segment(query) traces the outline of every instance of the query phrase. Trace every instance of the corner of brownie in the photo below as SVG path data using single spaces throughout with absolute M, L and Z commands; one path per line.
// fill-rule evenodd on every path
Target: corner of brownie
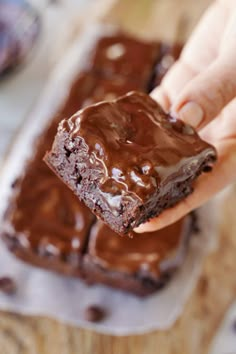
M 131 92 L 113 101 L 97 103 L 79 111 L 70 118 L 61 122 L 51 151 L 46 154 L 45 161 L 51 168 L 93 212 L 115 231 L 120 234 L 129 234 L 132 229 L 151 218 L 157 216 L 165 209 L 171 207 L 190 194 L 193 189 L 193 181 L 203 172 L 211 168 L 216 159 L 216 151 L 212 146 L 202 140 L 193 128 L 165 113 L 159 105 L 147 94 L 136 92 Z
M 170 279 L 181 266 L 185 260 L 189 242 L 195 225 L 194 214 L 188 214 L 187 216 L 172 224 L 167 227 L 155 232 L 145 233 L 137 235 L 133 232 L 133 238 L 125 237 L 119 237 L 108 227 L 100 221 L 96 221 L 93 225 L 91 229 L 87 247 L 87 251 L 83 258 L 82 266 L 86 281 L 90 284 L 102 283 L 108 285 L 143 296 L 148 295 L 160 289 L 167 284 Z

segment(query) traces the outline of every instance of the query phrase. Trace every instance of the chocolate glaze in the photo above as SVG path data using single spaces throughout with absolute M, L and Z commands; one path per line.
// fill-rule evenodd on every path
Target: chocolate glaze
M 77 150 L 81 140 L 84 149 L 88 152 L 89 159 L 86 163 L 89 169 L 95 168 L 100 171 L 100 177 L 97 182 L 104 200 L 111 209 L 120 211 L 121 203 L 124 194 L 129 195 L 145 203 L 159 190 L 163 193 L 177 174 L 179 182 L 191 177 L 203 162 L 208 158 L 214 160 L 216 156 L 214 148 L 200 139 L 195 131 L 189 126 L 165 114 L 157 103 L 148 95 L 136 92 L 132 92 L 112 102 L 105 102 L 93 105 L 80 111 L 68 120 L 64 120 L 60 125 L 58 132 L 59 136 L 65 132 L 69 134 L 70 138 L 68 145 L 71 151 Z
M 93 226 L 88 247 L 88 255 L 93 262 L 104 269 L 121 272 L 128 274 L 133 274 L 148 275 L 154 278 L 158 279 L 163 271 L 168 269 L 177 267 L 183 260 L 183 252 L 186 247 L 186 241 L 185 237 L 189 232 L 189 216 L 163 229 L 152 233 L 137 234 L 133 233 L 133 238 L 120 237 L 104 224 L 99 221 Z
M 81 74 L 72 86 L 67 100 L 65 104 L 58 113 L 49 127 L 36 143 L 35 152 L 28 164 L 23 178 L 14 185 L 15 194 L 7 213 L 6 218 L 5 232 L 12 242 L 17 242 L 17 248 L 28 249 L 29 253 L 34 253 L 42 257 L 46 257 L 50 256 L 55 258 L 64 259 L 80 255 L 86 245 L 87 235 L 91 225 L 94 221 L 94 217 L 84 204 L 80 203 L 70 190 L 54 175 L 42 160 L 46 149 L 51 145 L 57 129 L 58 121 L 80 107 L 84 99 L 90 94 L 94 81 L 91 75 Z
M 92 68 L 106 76 L 112 76 L 116 75 L 127 76 L 130 78 L 139 78 L 139 80 L 143 82 L 149 80 L 151 72 L 154 66 L 157 56 L 158 58 L 160 47 L 160 43 L 141 42 L 138 40 L 131 37 L 125 36 L 121 33 L 118 33 L 113 36 L 103 37 L 99 42 L 95 52 L 94 51 L 92 62 Z

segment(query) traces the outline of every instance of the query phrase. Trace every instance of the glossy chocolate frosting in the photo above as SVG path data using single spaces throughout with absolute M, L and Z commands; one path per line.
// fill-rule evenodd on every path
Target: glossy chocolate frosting
M 29 161 L 23 178 L 14 185 L 15 195 L 8 209 L 6 217 L 8 238 L 12 237 L 12 241 L 17 241 L 19 247 L 26 249 L 43 257 L 47 256 L 63 258 L 81 254 L 84 249 L 90 227 L 94 220 L 94 217 L 84 204 L 79 202 L 73 194 L 50 170 L 42 160 L 46 149 L 50 147 L 56 132 L 58 123 L 61 119 L 80 107 L 85 98 L 89 96 L 96 80 L 89 74 L 82 73 L 75 81 L 71 88 L 64 106 L 60 109 L 48 128 L 36 143 L 35 149 L 31 161 Z
M 158 57 L 160 48 L 160 43 L 141 42 L 134 38 L 128 36 L 124 36 L 121 32 L 112 36 L 103 37 L 99 42 L 95 52 L 93 55 L 92 66 L 95 70 L 106 76 L 112 76 L 119 75 L 131 78 L 139 78 L 140 81 L 146 81 L 150 78 L 150 74 Z
M 190 216 L 189 216 L 161 230 L 151 233 L 137 234 L 133 233 L 133 238 L 120 237 L 104 224 L 102 222 L 98 222 L 93 226 L 88 247 L 88 254 L 91 258 L 92 262 L 103 268 L 112 271 L 117 271 L 130 274 L 150 275 L 154 278 L 158 278 L 163 270 L 172 269 L 176 267 L 183 261 L 184 251 L 187 245 L 186 237 L 189 233 L 189 228 Z
M 215 149 L 200 139 L 195 131 L 189 126 L 165 114 L 159 105 L 148 95 L 136 92 L 132 92 L 112 102 L 103 102 L 81 110 L 69 119 L 62 122 L 59 128 L 59 133 L 68 132 L 71 139 L 71 148 L 78 146 L 79 140 L 83 142 L 83 147 L 88 153 L 89 157 L 88 166 L 99 170 L 101 175 L 98 185 L 105 199 L 112 208 L 120 210 L 120 195 L 129 193 L 143 202 L 147 201 L 160 187 L 164 192 L 164 186 L 169 184 L 177 173 L 179 182 L 192 176 L 196 170 L 207 157 L 215 158 Z

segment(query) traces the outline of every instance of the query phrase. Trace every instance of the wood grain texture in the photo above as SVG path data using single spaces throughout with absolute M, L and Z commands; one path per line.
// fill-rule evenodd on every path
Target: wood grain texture
M 27 317 L 0 312 L 0 354 L 157 354 L 205 354 L 211 339 L 224 313 L 236 294 L 236 280 L 235 276 L 236 254 L 236 223 L 234 212 L 236 201 L 236 187 L 222 207 L 222 216 L 220 234 L 220 244 L 218 250 L 207 258 L 202 274 L 197 287 L 190 298 L 181 317 L 169 331 L 162 332 L 158 331 L 142 336 L 116 337 L 101 335 L 85 330 L 73 328 L 47 318 Z M 178 39 L 185 41 L 203 11 L 211 0 L 117 0 L 107 13 L 103 12 L 103 21 L 116 23 L 126 30 L 137 35 L 152 38 L 161 38 L 172 41 Z

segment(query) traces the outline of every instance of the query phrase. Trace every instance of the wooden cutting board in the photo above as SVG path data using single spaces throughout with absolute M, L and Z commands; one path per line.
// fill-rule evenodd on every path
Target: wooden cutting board
M 159 350 L 156 344 L 158 335 L 156 331 L 146 335 L 140 336 L 118 337 L 100 335 L 87 330 L 76 329 L 46 318 L 32 317 L 26 317 L 0 312 L 0 354 L 157 354 L 166 354 L 165 348 L 168 341 L 168 333 L 163 339 L 163 347 L 158 338 Z M 202 13 L 211 1 L 207 0 L 120 0 L 114 1 L 110 0 L 111 6 L 102 10 L 102 21 L 116 23 L 126 30 L 137 35 L 150 38 L 161 38 L 168 41 L 181 40 L 186 40 Z M 221 232 L 225 234 L 236 233 L 236 222 L 231 208 L 236 202 L 236 188 L 227 201 L 227 206 L 224 210 L 224 215 Z M 201 306 L 196 313 L 196 324 L 198 316 L 202 318 L 204 312 L 205 322 L 197 324 L 205 328 L 198 333 L 207 338 L 210 334 L 207 330 L 209 308 L 216 304 L 210 305 L 207 297 L 201 302 Z M 199 284 L 198 292 L 206 293 L 204 279 Z M 190 314 L 193 309 L 192 304 L 188 303 L 185 311 Z M 201 352 L 191 354 L 198 354 L 205 353 L 205 347 Z M 230 297 L 225 303 L 225 308 L 230 301 Z M 179 351 L 175 354 L 186 354 Z M 231 264 L 229 258 L 229 269 Z M 227 258 L 227 249 L 225 254 Z

